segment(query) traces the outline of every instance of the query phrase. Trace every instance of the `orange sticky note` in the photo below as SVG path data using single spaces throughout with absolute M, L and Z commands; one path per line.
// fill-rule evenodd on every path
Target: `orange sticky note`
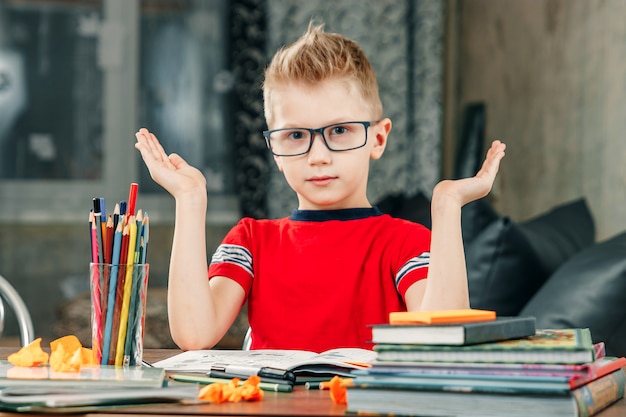
M 491 321 L 496 319 L 496 311 L 473 309 L 458 309 L 456 310 L 422 311 L 398 312 L 391 312 L 389 316 L 390 324 L 440 324 L 463 323 L 483 321 Z

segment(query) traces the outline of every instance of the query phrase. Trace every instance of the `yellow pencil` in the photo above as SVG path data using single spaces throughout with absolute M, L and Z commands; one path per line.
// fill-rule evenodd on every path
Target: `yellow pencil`
M 135 219 L 133 215 L 131 215 L 128 220 L 129 232 L 130 232 L 128 248 L 128 255 L 127 259 L 123 293 L 122 304 L 119 321 L 120 320 L 117 343 L 116 349 L 115 364 L 117 366 L 123 366 L 124 350 L 129 311 L 129 308 L 132 284 L 133 268 L 135 257 L 135 247 L 136 243 L 137 227 Z

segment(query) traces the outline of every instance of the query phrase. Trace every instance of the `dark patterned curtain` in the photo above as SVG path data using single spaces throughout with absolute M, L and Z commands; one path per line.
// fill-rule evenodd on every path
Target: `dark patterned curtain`
M 368 196 L 372 204 L 390 194 L 412 196 L 420 192 L 427 196 L 431 195 L 433 187 L 440 178 L 440 149 L 442 130 L 443 39 L 444 19 L 444 0 L 348 0 L 336 1 L 314 0 L 268 0 L 268 55 L 272 54 L 280 47 L 297 39 L 306 29 L 311 18 L 324 23 L 327 31 L 341 33 L 359 42 L 368 56 L 377 72 L 384 114 L 392 120 L 393 126 L 388 145 L 382 159 L 371 164 Z M 287 216 L 297 205 L 297 198 L 268 155 L 269 183 L 267 190 L 271 198 L 267 200 L 269 217 Z
M 316 0 L 235 0 L 231 2 L 232 24 L 232 66 L 236 79 L 233 101 L 236 180 L 243 215 L 257 218 L 268 217 L 273 218 L 288 215 L 297 205 L 297 198 L 277 169 L 264 143 L 261 133 L 265 126 L 260 85 L 264 68 L 269 59 L 278 48 L 297 39 L 306 29 L 310 19 L 325 23 L 326 30 L 341 33 L 359 42 L 372 62 L 377 73 L 385 117 L 391 117 L 393 127 L 387 149 L 382 159 L 372 164 L 368 189 L 369 200 L 374 203 L 389 194 L 412 196 L 420 192 L 427 196 L 431 195 L 433 187 L 440 178 L 440 149 L 442 129 L 442 105 L 444 0 L 346 0 L 338 1 Z
M 266 0 L 235 0 L 230 2 L 232 27 L 231 32 L 231 65 L 235 79 L 232 101 L 234 152 L 237 191 L 240 199 L 240 207 L 242 215 L 257 218 L 263 218 L 268 216 L 266 203 L 267 187 L 269 176 L 267 152 L 261 131 L 265 128 L 263 113 L 262 93 L 260 87 L 264 68 L 267 62 L 266 45 Z

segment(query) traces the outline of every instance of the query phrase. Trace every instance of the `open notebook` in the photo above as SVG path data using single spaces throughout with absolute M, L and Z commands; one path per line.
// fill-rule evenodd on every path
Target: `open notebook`
M 270 367 L 293 371 L 297 376 L 310 375 L 334 375 L 347 376 L 351 370 L 367 368 L 376 359 L 376 353 L 370 350 L 355 348 L 340 348 L 326 351 L 321 353 L 299 350 L 276 350 L 266 349 L 243 351 L 245 350 L 203 350 L 187 351 L 153 364 L 153 366 L 174 372 L 182 372 L 205 373 L 211 371 L 212 367 L 222 365 L 256 367 Z

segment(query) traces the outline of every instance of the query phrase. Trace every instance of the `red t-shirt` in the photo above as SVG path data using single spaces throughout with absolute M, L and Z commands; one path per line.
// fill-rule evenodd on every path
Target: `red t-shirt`
M 213 256 L 208 276 L 226 276 L 240 284 L 247 293 L 249 322 L 252 330 L 252 349 L 270 348 L 277 349 L 301 349 L 319 352 L 337 347 L 355 347 L 370 348 L 371 331 L 366 325 L 388 322 L 389 312 L 407 310 L 403 298 L 408 286 L 427 277 L 429 261 L 430 231 L 422 225 L 391 217 L 374 208 L 321 211 L 296 211 L 288 218 L 269 220 L 242 219 L 227 235 Z

